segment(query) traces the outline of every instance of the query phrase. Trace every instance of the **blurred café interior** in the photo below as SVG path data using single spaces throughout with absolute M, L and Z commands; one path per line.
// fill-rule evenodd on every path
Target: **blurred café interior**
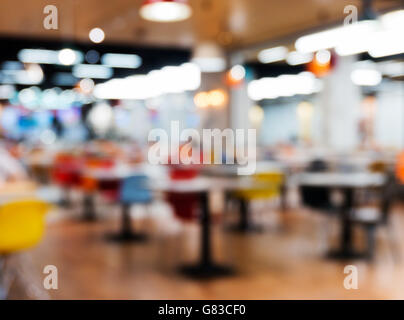
M 398 0 L 114 0 L 53 0 L 1 0 L 0 11 L 0 299 L 404 299 L 404 289 L 404 129 L 404 1 Z M 173 153 L 195 159 L 187 145 L 197 144 L 192 136 L 175 135 L 173 124 L 181 131 L 255 132 L 254 142 L 248 141 L 248 159 L 254 162 L 254 171 L 240 175 L 244 163 L 235 156 L 240 146 L 222 135 L 218 146 L 204 143 L 197 157 L 211 160 L 198 163 L 173 161 Z M 156 163 L 149 158 L 156 143 L 170 152 L 165 162 Z M 155 129 L 166 131 L 172 142 L 150 136 Z

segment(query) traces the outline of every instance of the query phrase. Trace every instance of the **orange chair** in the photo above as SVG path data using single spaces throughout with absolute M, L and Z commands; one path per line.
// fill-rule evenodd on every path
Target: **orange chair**
M 399 182 L 403 184 L 404 184 L 404 151 L 400 153 L 399 153 L 397 157 L 396 168 L 395 167 L 396 176 Z

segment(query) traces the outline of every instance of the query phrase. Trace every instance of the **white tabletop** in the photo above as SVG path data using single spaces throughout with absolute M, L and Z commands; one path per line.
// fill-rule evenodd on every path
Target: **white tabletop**
M 264 190 L 272 187 L 272 184 L 256 181 L 248 177 L 234 178 L 228 178 L 206 177 L 202 176 L 191 179 L 173 180 L 168 178 L 154 179 L 150 180 L 149 188 L 155 191 L 172 192 L 186 193 L 197 192 L 219 191 L 230 190 L 260 189 Z
M 325 172 L 317 173 L 302 173 L 297 175 L 293 178 L 297 184 L 301 185 L 310 186 L 342 187 L 362 188 L 369 187 L 375 187 L 382 186 L 385 182 L 386 178 L 384 174 L 363 172 L 353 173 Z
M 238 169 L 244 167 L 236 164 L 235 164 L 219 164 L 215 165 L 206 165 L 203 169 L 203 173 L 214 176 L 238 176 L 242 177 L 238 174 Z M 255 173 L 272 172 L 277 172 L 284 173 L 286 169 L 284 165 L 278 162 L 274 161 L 258 161 L 256 164 L 256 168 Z

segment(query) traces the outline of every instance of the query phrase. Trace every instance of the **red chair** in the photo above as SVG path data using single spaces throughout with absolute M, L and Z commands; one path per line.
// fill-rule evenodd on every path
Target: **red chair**
M 198 217 L 198 210 L 200 202 L 200 197 L 199 193 L 184 193 L 166 192 L 166 200 L 169 202 L 173 209 L 176 217 L 185 222 L 189 222 L 194 219 Z
M 52 177 L 55 183 L 63 187 L 69 188 L 75 186 L 79 185 L 80 181 L 80 166 L 81 168 L 80 162 L 78 158 L 72 155 L 65 154 L 61 154 L 56 157 L 52 174 Z
M 111 202 L 117 202 L 119 199 L 119 195 L 121 183 L 121 179 L 102 179 L 97 181 L 97 189 L 104 198 Z
M 69 192 L 72 188 L 80 185 L 81 179 L 80 180 L 81 164 L 79 158 L 69 154 L 59 154 L 55 159 L 54 165 L 51 176 L 54 183 L 62 187 L 65 191 L 64 197 L 60 204 L 66 206 L 70 206 Z
M 191 167 L 171 166 L 169 173 L 170 173 L 170 178 L 174 180 L 181 180 L 192 179 L 196 177 L 199 173 L 199 170 L 195 168 Z

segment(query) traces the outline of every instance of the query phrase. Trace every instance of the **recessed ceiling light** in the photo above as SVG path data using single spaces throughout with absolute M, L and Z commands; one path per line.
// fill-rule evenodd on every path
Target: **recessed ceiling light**
M 382 76 L 380 72 L 376 70 L 368 69 L 356 69 L 358 70 L 353 70 L 351 74 L 351 79 L 354 84 L 361 86 L 374 86 L 378 85 L 381 81 L 382 80 Z
M 92 42 L 96 43 L 100 43 L 105 39 L 105 35 L 104 31 L 100 28 L 93 28 L 89 33 L 89 37 Z
M 140 9 L 140 14 L 144 19 L 156 22 L 174 22 L 184 20 L 190 17 L 192 13 L 191 8 L 186 0 L 146 0 Z
M 61 64 L 66 65 L 71 65 L 75 63 L 77 59 L 77 56 L 75 52 L 71 49 L 67 48 L 68 49 L 63 49 L 59 51 L 58 55 L 58 59 Z
M 277 47 L 271 48 L 260 51 L 258 55 L 258 60 L 262 63 L 270 63 L 280 61 L 285 59 L 289 50 L 285 47 L 283 46 L 279 46 Z

